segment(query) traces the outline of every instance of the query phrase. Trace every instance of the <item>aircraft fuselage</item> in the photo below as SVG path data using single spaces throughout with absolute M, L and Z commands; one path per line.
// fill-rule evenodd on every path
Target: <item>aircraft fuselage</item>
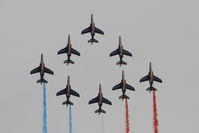
M 40 71 L 41 79 L 43 79 L 44 75 L 44 69 L 45 67 L 43 57 L 43 53 L 41 56 Z
M 98 97 L 99 95 L 99 100 L 98 104 L 100 108 L 101 108 L 103 101 L 103 95 L 101 89 L 101 88 L 100 86 Z
M 71 91 L 70 78 L 68 77 L 66 88 L 67 92 L 66 93 L 67 100 L 68 98 L 69 100 L 71 93 L 70 94 Z
M 151 87 L 153 83 L 153 75 L 154 77 L 151 64 L 150 62 L 149 71 L 149 82 Z

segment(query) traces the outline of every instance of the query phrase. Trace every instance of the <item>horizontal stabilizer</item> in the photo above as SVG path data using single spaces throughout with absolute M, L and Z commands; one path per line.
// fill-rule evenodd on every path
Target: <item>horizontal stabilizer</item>
M 116 65 L 120 65 L 121 67 L 122 64 L 127 65 L 127 63 L 123 61 L 118 61 L 116 64 Z
M 74 104 L 70 101 L 66 101 L 61 104 L 66 105 L 64 104 L 69 105 L 67 104 L 72 105 Z
M 95 42 L 96 43 L 98 43 L 98 40 L 94 39 L 90 39 L 89 41 L 88 39 L 88 43 L 92 43 L 91 44 Z
M 99 109 L 94 112 L 99 114 L 102 113 L 106 113 L 103 109 Z
M 65 60 L 64 63 L 66 63 L 68 66 L 69 63 L 74 64 L 74 61 L 70 60 Z
M 128 99 L 130 98 L 126 95 L 122 95 L 118 98 L 120 99 L 124 100 L 122 99 Z
M 49 83 L 44 79 L 41 79 L 37 80 L 37 83 L 42 83 L 40 84 L 45 83 Z
M 150 92 L 154 90 L 155 91 L 157 91 L 157 89 L 153 87 L 150 87 L 145 90 Z

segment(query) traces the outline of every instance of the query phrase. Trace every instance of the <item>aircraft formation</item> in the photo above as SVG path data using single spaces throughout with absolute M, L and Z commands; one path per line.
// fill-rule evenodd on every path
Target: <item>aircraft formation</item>
M 70 100 L 70 96 L 72 95 L 77 97 L 81 97 L 79 93 L 72 89 L 70 81 L 70 76 L 68 76 L 67 83 L 66 87 L 62 90 L 58 91 L 55 96 L 65 95 L 66 97 L 66 101 L 61 104 L 68 106 L 69 105 L 73 105 L 73 104 Z M 122 95 L 118 98 L 123 100 L 125 99 L 129 99 L 129 96 L 126 95 L 126 90 L 136 91 L 135 90 L 135 89 L 132 85 L 128 84 L 125 78 L 124 70 L 122 70 L 122 77 L 121 81 L 112 88 L 113 91 L 121 89 L 122 91 Z M 96 110 L 95 113 L 106 113 L 106 111 L 102 109 L 103 102 L 104 103 L 112 106 L 112 102 L 103 96 L 102 90 L 102 86 L 103 85 L 99 84 L 99 91 L 97 96 L 89 101 L 88 104 L 91 104 L 98 103 L 99 109 Z M 132 53 L 123 48 L 122 42 L 121 40 L 121 36 L 119 36 L 119 44 L 117 49 L 111 52 L 109 56 L 111 57 L 117 55 L 119 55 L 119 61 L 115 64 L 120 66 L 124 65 L 128 65 L 127 64 L 124 60 L 123 62 L 123 57 L 124 55 L 132 57 Z M 41 61 L 39 66 L 31 71 L 30 74 L 40 73 L 40 79 L 36 82 L 41 84 L 44 83 L 48 83 L 48 81 L 44 79 L 44 74 L 47 73 L 53 75 L 54 75 L 54 72 L 45 66 L 43 56 L 43 54 L 41 54 Z M 72 47 L 71 39 L 70 35 L 68 35 L 68 39 L 67 46 L 64 48 L 58 51 L 57 54 L 58 55 L 66 53 L 67 55 L 67 60 L 64 61 L 67 65 L 72 64 L 75 62 L 71 60 L 71 55 L 73 54 L 79 56 L 80 56 L 80 52 L 79 52 L 73 48 Z M 99 41 L 94 38 L 96 32 L 97 33 L 103 35 L 104 35 L 104 32 L 100 29 L 96 27 L 94 21 L 93 14 L 91 14 L 91 21 L 90 26 L 82 31 L 81 34 L 91 33 L 91 39 L 87 42 L 92 44 L 95 43 L 99 43 Z M 150 92 L 153 91 L 157 91 L 157 89 L 153 87 L 153 83 L 154 81 L 162 83 L 162 80 L 153 74 L 151 61 L 149 64 L 149 72 L 147 75 L 140 79 L 140 82 L 149 81 L 149 85 L 151 85 L 145 90 Z

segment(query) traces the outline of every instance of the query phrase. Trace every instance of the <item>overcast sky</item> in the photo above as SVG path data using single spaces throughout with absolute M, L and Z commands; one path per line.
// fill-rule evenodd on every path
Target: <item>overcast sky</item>
M 139 79 L 148 73 L 148 65 L 151 60 L 154 74 L 163 80 L 163 84 L 155 83 L 154 86 L 158 89 L 157 94 L 158 118 L 159 122 L 159 132 L 164 133 L 195 133 L 199 132 L 198 124 L 199 122 L 199 107 L 198 98 L 199 92 L 198 88 L 199 62 L 197 58 L 199 57 L 199 21 L 198 14 L 199 10 L 198 6 L 199 2 L 194 0 L 122 0 L 83 0 L 79 1 L 59 0 L 0 0 L 0 60 L 1 64 L 0 75 L 1 86 L 0 101 L 0 132 L 3 133 L 38 133 L 42 132 L 42 87 L 35 81 L 39 79 L 39 74 L 33 75 L 29 74 L 31 70 L 39 65 L 40 61 L 40 53 L 44 54 L 45 65 L 55 72 L 55 76 L 45 74 L 45 79 L 48 80 L 47 89 L 47 121 L 48 133 L 64 133 L 68 132 L 68 109 L 61 104 L 65 100 L 65 96 L 56 97 L 56 92 L 65 88 L 67 80 L 67 76 L 70 75 L 72 88 L 80 94 L 80 98 L 71 97 L 71 101 L 75 104 L 72 108 L 73 112 L 73 133 L 102 133 L 101 124 L 102 118 L 104 123 L 104 132 L 107 133 L 111 132 L 118 133 L 124 132 L 124 115 L 124 103 L 117 98 L 122 94 L 120 90 L 112 92 L 111 88 L 121 80 L 122 69 L 124 70 L 126 79 L 128 83 L 135 87 L 135 92 L 126 91 L 129 97 L 130 133 L 153 133 L 152 115 L 152 94 L 146 92 L 149 83 L 139 83 Z M 102 84 L 102 90 L 106 98 L 112 101 L 113 106 L 103 105 L 102 107 L 107 113 L 101 117 L 93 112 L 98 108 L 97 104 L 93 105 L 88 105 L 88 101 L 96 96 L 98 92 L 98 88 L 100 83 Z M 123 57 L 129 65 L 120 67 L 114 64 L 119 60 L 118 56 L 109 58 L 109 54 L 118 47 L 118 36 L 121 35 L 124 48 L 132 52 L 133 57 Z M 67 56 L 65 55 L 57 55 L 57 51 L 66 46 L 68 33 L 71 35 L 72 46 L 81 53 L 80 57 L 73 55 L 71 58 L 76 64 L 67 66 L 63 62 Z M 91 45 L 86 42 L 90 39 L 90 34 L 84 35 L 80 34 L 81 30 L 89 26 L 91 13 L 93 13 L 96 26 L 104 31 L 105 35 L 96 35 L 95 37 L 100 43 Z

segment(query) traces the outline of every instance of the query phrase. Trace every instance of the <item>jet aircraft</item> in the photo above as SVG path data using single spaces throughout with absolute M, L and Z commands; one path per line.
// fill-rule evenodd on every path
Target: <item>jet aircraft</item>
M 123 55 L 132 56 L 132 55 L 133 54 L 128 51 L 124 49 L 123 50 L 123 46 L 121 40 L 121 36 L 119 36 L 119 45 L 117 49 L 110 53 L 110 57 L 117 55 L 119 55 L 120 61 L 119 60 L 116 64 L 121 66 L 122 64 L 127 65 L 127 63 L 122 60 L 123 56 Z
M 66 107 L 68 104 L 73 105 L 73 103 L 69 100 L 71 95 L 78 97 L 80 97 L 80 96 L 77 92 L 72 89 L 71 90 L 70 77 L 68 76 L 66 88 L 58 92 L 57 92 L 56 96 L 64 95 L 65 93 L 66 97 L 67 100 L 61 104 L 65 105 L 66 103 Z
M 124 69 L 122 72 L 122 79 L 120 83 L 116 85 L 112 88 L 113 92 L 115 90 L 122 89 L 122 94 L 119 98 L 119 99 L 123 99 L 122 100 L 126 98 L 126 99 L 130 99 L 129 98 L 125 93 L 127 88 L 128 89 L 132 91 L 135 91 L 134 87 L 130 86 L 132 85 L 127 84 L 125 78 L 124 73 Z
M 104 35 L 104 32 L 95 26 L 93 15 L 92 13 L 91 16 L 91 21 L 90 26 L 82 31 L 81 34 L 91 33 L 91 39 L 87 41 L 89 42 L 87 43 L 91 43 L 91 44 L 95 42 L 95 43 L 99 43 L 97 42 L 99 41 L 94 38 L 95 34 L 96 33 Z
M 111 101 L 107 100 L 109 99 L 104 98 L 102 93 L 101 84 L 99 86 L 99 91 L 98 96 L 89 101 L 89 104 L 98 103 L 99 109 L 98 109 L 94 112 L 99 114 L 102 113 L 106 113 L 101 107 L 103 103 L 105 103 L 111 105 L 112 105 Z
M 44 83 L 48 83 L 44 78 L 44 73 L 48 73 L 49 74 L 54 75 L 54 72 L 48 68 L 46 67 L 45 66 L 43 56 L 43 54 L 41 54 L 41 62 L 39 66 L 31 71 L 30 74 L 34 74 L 40 72 L 40 79 L 36 81 L 38 82 L 36 83 L 42 83 L 40 84 Z
M 149 73 L 144 77 L 140 79 L 140 82 L 149 81 L 150 87 L 145 90 L 150 92 L 154 90 L 155 91 L 157 91 L 157 89 L 153 87 L 153 82 L 155 81 L 161 83 L 162 83 L 162 80 L 153 74 L 151 62 L 150 61 L 149 68 Z
M 80 53 L 76 50 L 72 48 L 71 39 L 70 40 L 70 35 L 68 35 L 68 42 L 66 47 L 58 51 L 57 55 L 58 53 L 58 55 L 61 54 L 67 53 L 68 59 L 63 62 L 68 64 L 66 65 L 70 64 L 68 63 L 75 64 L 73 63 L 75 62 L 70 59 L 71 55 L 72 54 L 76 54 L 74 55 L 80 56 Z

